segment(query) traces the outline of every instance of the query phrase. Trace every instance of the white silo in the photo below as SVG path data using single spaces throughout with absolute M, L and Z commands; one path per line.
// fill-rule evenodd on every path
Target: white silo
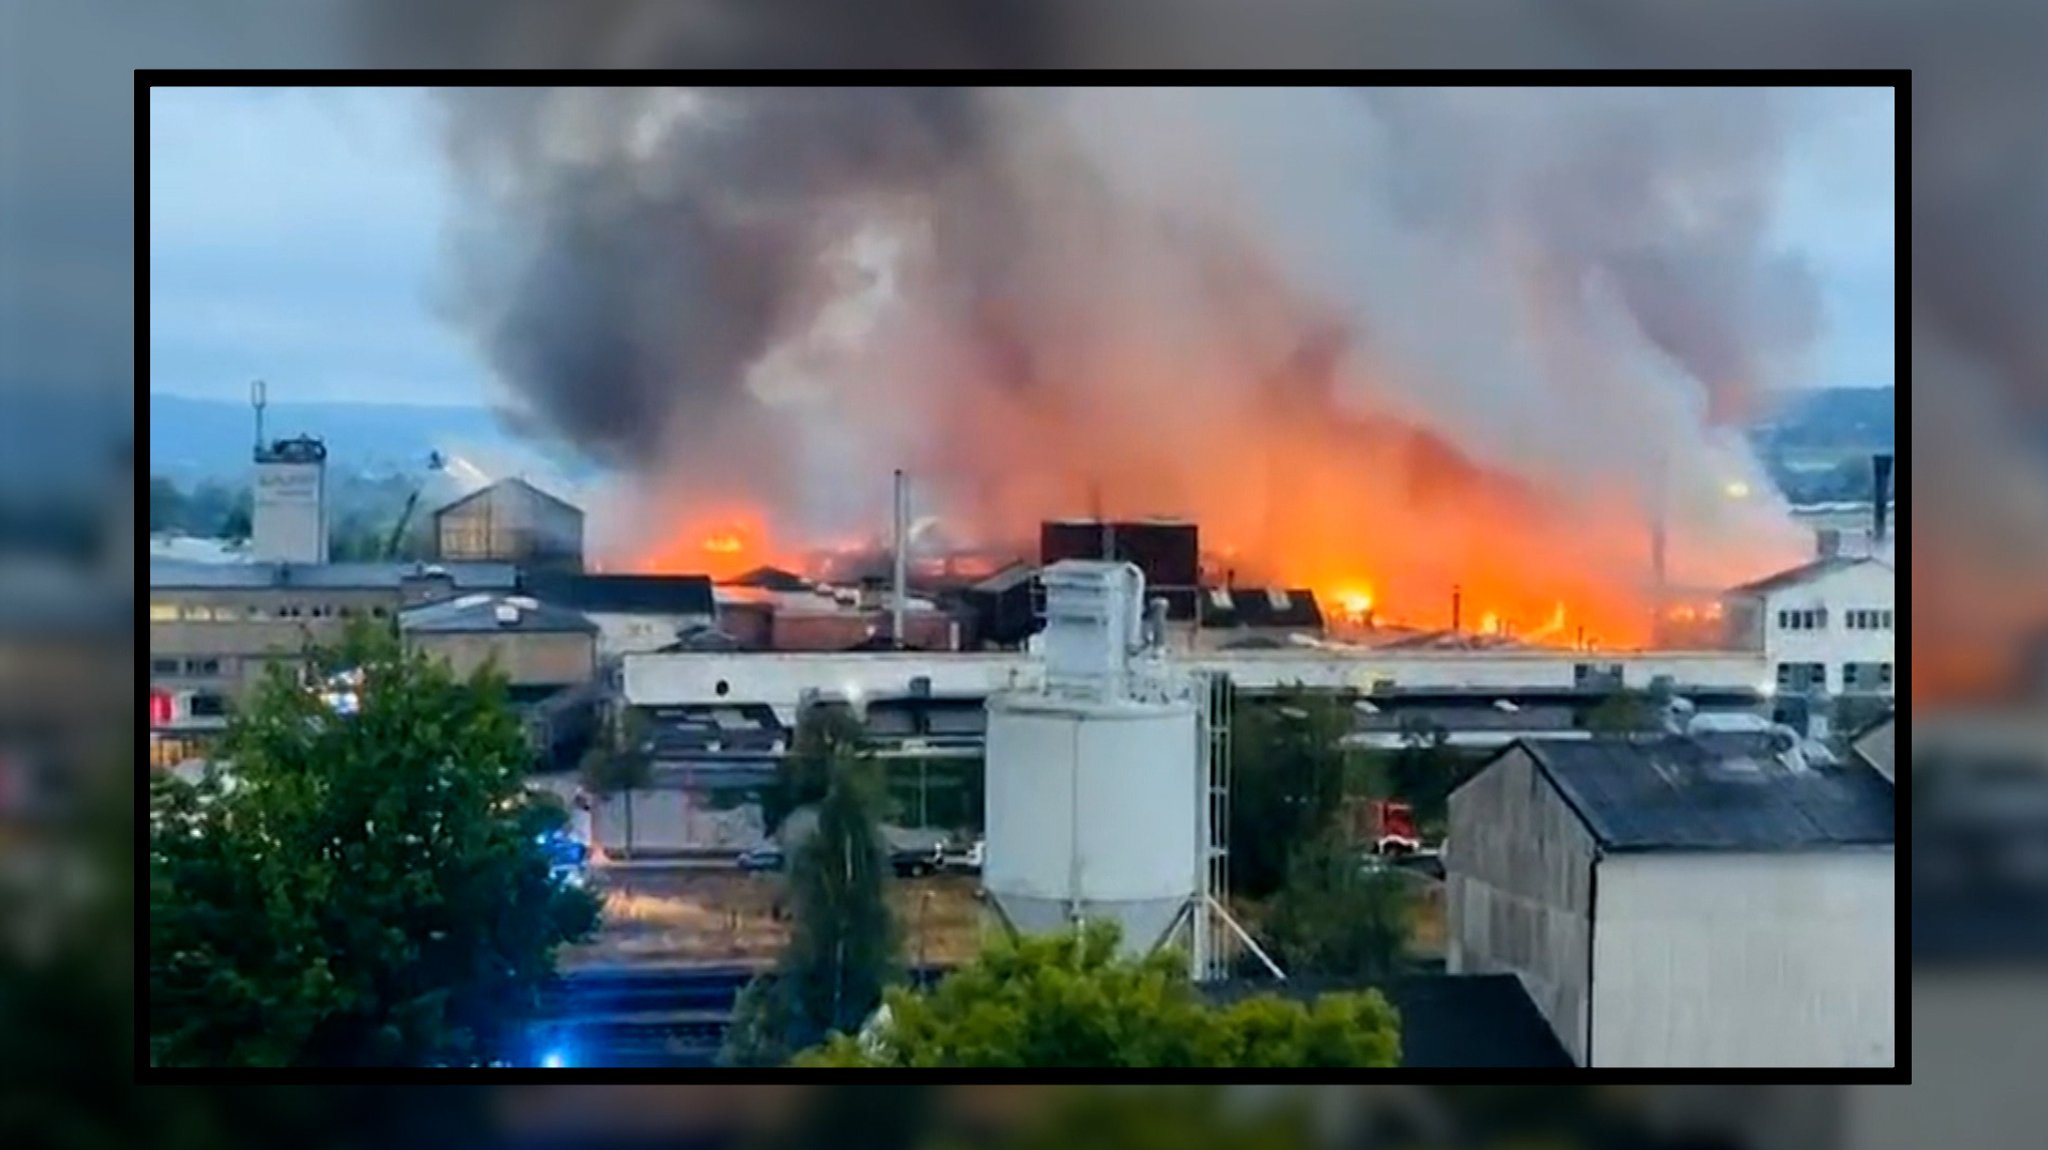
M 1138 955 L 1184 936 L 1198 976 L 1214 972 L 1211 926 L 1219 921 L 1243 938 L 1212 897 L 1222 848 L 1210 816 L 1218 785 L 1202 682 L 1173 671 L 1146 622 L 1143 576 L 1132 564 L 1068 560 L 1045 569 L 1044 680 L 1033 688 L 994 694 L 988 704 L 984 887 L 1009 928 L 1026 934 L 1057 931 L 1080 919 L 1110 919 L 1120 924 L 1125 952 Z

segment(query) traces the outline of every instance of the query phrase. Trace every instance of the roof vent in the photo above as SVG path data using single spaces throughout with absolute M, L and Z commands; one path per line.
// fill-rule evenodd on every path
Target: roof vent
M 498 604 L 494 609 L 494 617 L 501 626 L 514 626 L 520 621 L 520 609 L 510 602 Z

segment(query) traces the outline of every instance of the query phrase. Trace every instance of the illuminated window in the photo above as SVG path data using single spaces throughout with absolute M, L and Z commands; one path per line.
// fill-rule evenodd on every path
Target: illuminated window
M 161 602 L 151 602 L 150 607 L 150 622 L 174 622 L 180 618 L 180 610 L 178 604 Z

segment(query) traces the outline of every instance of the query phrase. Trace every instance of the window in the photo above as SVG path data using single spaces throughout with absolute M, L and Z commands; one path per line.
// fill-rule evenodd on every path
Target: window
M 189 706 L 189 714 L 195 717 L 224 717 L 227 713 L 227 702 L 223 696 L 209 693 L 197 693 L 192 696 Z
M 1893 663 L 1847 663 L 1843 665 L 1843 689 L 1845 693 L 1884 693 L 1892 691 L 1894 680 Z
M 1801 693 L 1826 689 L 1826 665 L 1818 663 L 1788 663 L 1779 663 L 1776 671 L 1778 689 L 1791 693 Z
M 1827 611 L 1823 608 L 1809 608 L 1805 609 L 1785 609 L 1778 612 L 1778 626 L 1781 630 L 1804 631 L 1824 630 L 1827 625 Z
M 193 658 L 185 660 L 185 674 L 195 676 L 218 676 L 221 671 L 221 664 L 219 658 Z
M 178 675 L 181 664 L 177 658 L 163 658 L 161 659 L 152 659 L 150 665 L 151 675 Z
M 180 610 L 178 604 L 163 602 L 151 602 L 149 618 L 151 622 L 176 622 L 180 617 Z
M 1892 631 L 1894 626 L 1894 614 L 1893 610 L 1863 609 L 1846 612 L 1845 621 L 1849 629 L 1867 631 Z
M 387 608 L 381 606 L 374 606 L 370 608 L 370 613 L 373 618 L 381 619 L 387 617 Z

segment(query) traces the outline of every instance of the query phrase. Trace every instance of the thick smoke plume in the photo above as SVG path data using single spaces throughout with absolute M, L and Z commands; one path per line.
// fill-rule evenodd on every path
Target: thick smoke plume
M 1585 599 L 1589 581 L 1560 561 L 1590 541 L 1626 582 L 1641 578 L 1643 508 L 1660 501 L 1709 537 L 1745 523 L 1720 494 L 1742 464 L 1707 433 L 1793 374 L 1819 327 L 1814 288 L 1802 268 L 1769 246 L 1787 97 L 1746 91 L 932 90 L 463 91 L 447 97 L 451 149 L 478 205 L 456 306 L 505 379 L 550 428 L 649 481 L 679 508 L 737 498 L 812 539 L 873 515 L 848 487 L 906 464 L 927 480 L 933 511 L 982 542 L 1024 538 L 1038 516 L 1089 510 L 1193 515 L 1264 577 L 1321 584 L 1399 582 L 1406 597 L 1445 598 L 1479 551 L 1578 526 L 1516 609 L 1549 619 L 1552 601 Z
M 1916 383 L 1929 390 L 1913 415 L 1913 450 L 1901 461 L 1905 480 L 1930 510 L 1919 558 L 1940 551 L 1948 562 L 2018 592 L 2048 558 L 2031 549 L 2048 543 L 2048 523 L 2023 493 L 2047 487 L 2038 440 L 2048 381 L 2040 332 L 2048 330 L 2048 125 L 2032 111 L 2048 103 L 2048 9 L 2020 0 L 1736 0 L 1708 6 L 1676 0 L 1531 0 L 1527 3 L 1196 0 L 1169 6 L 1131 0 L 1115 5 L 901 5 L 855 24 L 793 21 L 778 6 L 738 3 L 526 5 L 445 6 L 351 3 L 375 59 L 478 64 L 745 66 L 828 58 L 840 64 L 1127 66 L 1871 67 L 1913 69 L 1912 241 L 1922 263 L 1911 281 Z M 1983 595 L 1946 593 L 1954 582 L 1922 580 L 1915 607 L 1962 602 L 1982 617 Z M 2013 604 L 2025 596 L 2000 593 L 1990 603 Z M 2001 629 L 2025 614 L 2001 612 Z

